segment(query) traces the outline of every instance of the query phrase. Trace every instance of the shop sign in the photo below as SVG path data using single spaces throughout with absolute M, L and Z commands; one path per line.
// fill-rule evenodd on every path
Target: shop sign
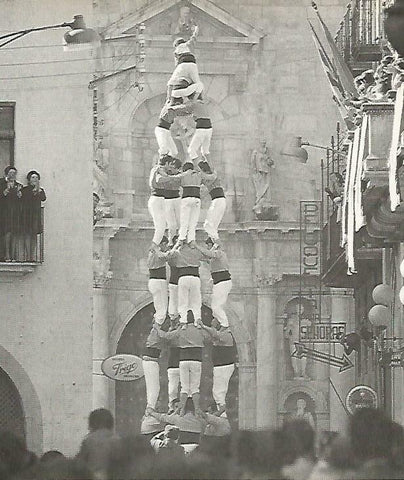
M 133 381 L 139 379 L 144 375 L 142 363 L 142 359 L 140 357 L 130 354 L 116 354 L 104 360 L 101 365 L 101 370 L 107 377 L 117 381 Z
M 357 410 L 364 408 L 377 408 L 378 404 L 377 395 L 376 391 L 372 388 L 368 386 L 363 385 L 359 385 L 352 388 L 348 393 L 346 397 L 346 407 L 348 411 L 352 414 Z
M 342 338 L 346 335 L 346 323 L 342 322 L 328 323 L 318 323 L 304 324 L 301 320 L 300 324 L 299 337 L 299 343 L 340 343 Z

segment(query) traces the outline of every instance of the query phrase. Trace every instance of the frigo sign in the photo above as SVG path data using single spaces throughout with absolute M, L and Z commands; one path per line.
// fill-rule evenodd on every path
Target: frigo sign
M 117 354 L 107 358 L 102 362 L 101 367 L 102 372 L 109 378 L 118 381 L 123 381 L 127 382 L 136 380 L 140 378 L 144 375 L 142 363 L 142 359 L 141 358 L 131 354 Z
M 300 266 L 301 274 L 305 275 L 320 275 L 321 271 L 321 266 L 320 262 L 321 256 L 321 202 L 317 201 L 300 201 Z

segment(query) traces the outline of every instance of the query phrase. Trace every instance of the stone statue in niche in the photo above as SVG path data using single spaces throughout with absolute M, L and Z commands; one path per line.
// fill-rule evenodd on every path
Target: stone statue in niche
M 252 179 L 254 184 L 256 197 L 253 212 L 258 220 L 277 220 L 277 211 L 271 202 L 270 179 L 270 171 L 274 164 L 270 154 L 269 149 L 265 140 L 262 140 L 259 148 L 253 150 L 250 161 L 252 170 Z
M 304 357 L 300 358 L 292 357 L 292 353 L 294 352 L 295 348 L 295 343 L 299 342 L 299 325 L 298 316 L 293 315 L 287 319 L 286 323 L 284 327 L 284 334 L 288 344 L 288 350 L 287 354 L 290 356 L 292 364 L 293 372 L 293 377 L 296 379 L 308 378 L 308 375 L 306 373 L 307 362 L 307 358 Z M 301 324 L 310 323 L 302 318 Z
M 295 418 L 305 420 L 313 427 L 311 428 L 315 428 L 315 424 L 313 416 L 309 409 L 308 411 L 306 400 L 303 398 L 298 398 L 296 402 L 296 410 L 294 416 Z
M 178 20 L 173 22 L 171 29 L 171 34 L 177 36 L 183 37 L 186 41 L 190 38 L 196 26 L 190 7 L 184 6 L 179 9 L 179 16 Z

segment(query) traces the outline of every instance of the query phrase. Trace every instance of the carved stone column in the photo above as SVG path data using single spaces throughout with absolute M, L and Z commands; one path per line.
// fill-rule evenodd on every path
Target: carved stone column
M 279 341 L 277 335 L 276 310 L 276 294 L 271 287 L 264 286 L 259 289 L 259 293 L 257 298 L 258 304 L 257 333 L 257 396 L 256 400 L 257 410 L 257 429 L 276 427 L 277 422 L 277 413 L 278 367 Z
M 104 376 L 101 370 L 102 361 L 110 355 L 109 346 L 109 331 L 108 316 L 109 294 L 109 283 L 113 275 L 110 269 L 110 240 L 118 232 L 120 225 L 111 223 L 114 221 L 104 219 L 95 225 L 93 236 L 93 271 L 94 277 L 93 300 L 93 408 L 110 408 L 110 401 L 109 390 L 111 380 Z
M 337 395 L 330 384 L 330 403 L 329 407 L 330 417 L 330 430 L 340 431 L 344 429 L 347 421 L 347 416 L 344 407 L 341 403 L 340 399 L 345 403 L 345 399 L 348 392 L 355 384 L 355 367 L 349 369 L 340 373 L 338 369 L 330 366 L 330 378 L 333 383 L 340 398 Z M 331 288 L 331 319 L 335 322 L 346 322 L 346 332 L 349 333 L 355 331 L 355 326 L 354 305 L 353 296 L 349 294 L 350 290 L 335 288 Z M 354 364 L 354 351 L 351 355 L 351 359 Z

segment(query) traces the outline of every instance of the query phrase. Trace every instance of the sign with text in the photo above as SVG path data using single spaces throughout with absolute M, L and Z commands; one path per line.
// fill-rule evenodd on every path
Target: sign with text
M 321 202 L 317 201 L 300 201 L 300 269 L 301 275 L 321 275 L 321 231 L 322 227 L 321 222 Z
M 133 381 L 139 379 L 144 375 L 142 363 L 142 359 L 141 358 L 131 354 L 117 354 L 107 358 L 102 362 L 101 367 L 102 372 L 108 377 L 117 381 Z
M 341 322 L 337 323 L 311 323 L 304 324 L 304 322 L 300 322 L 299 337 L 299 343 L 340 343 L 340 340 L 345 336 L 346 332 L 346 323 Z

